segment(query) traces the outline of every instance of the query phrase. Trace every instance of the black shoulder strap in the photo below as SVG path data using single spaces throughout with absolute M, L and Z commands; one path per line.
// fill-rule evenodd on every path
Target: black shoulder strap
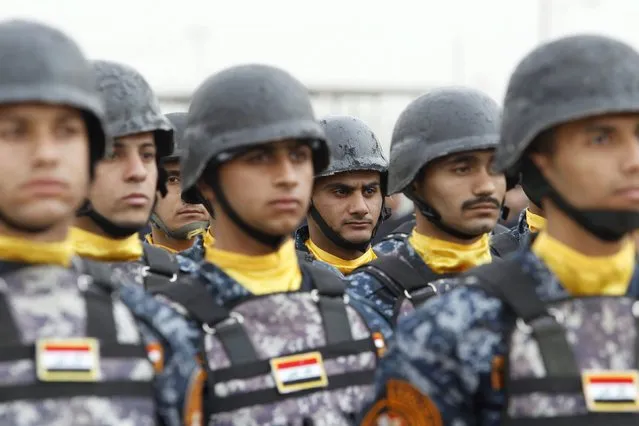
M 147 290 L 163 286 L 168 282 L 172 282 L 176 281 L 180 270 L 176 257 L 172 254 L 165 250 L 147 243 L 143 243 L 144 259 L 146 264 L 144 276 L 144 285 Z
M 312 255 L 308 252 L 301 250 L 296 250 L 296 254 L 299 261 L 307 263 L 311 264 L 313 260 L 314 260 Z
M 519 243 L 515 237 L 509 232 L 505 232 L 497 234 L 491 236 L 490 243 L 491 252 L 497 256 L 502 258 L 506 256 L 510 253 L 517 251 L 519 248 Z
M 191 318 L 202 324 L 206 324 L 212 327 L 230 317 L 229 311 L 219 305 L 204 285 L 190 280 L 184 280 L 179 282 L 169 283 L 150 289 L 151 293 L 157 295 L 161 295 L 182 306 L 188 313 Z
M 400 257 L 390 256 L 385 256 L 377 258 L 360 269 L 372 275 L 388 288 L 396 297 L 404 297 L 417 290 L 423 288 L 430 282 L 441 277 L 424 265 L 425 271 L 429 272 L 425 274 L 418 270 L 409 262 Z
M 317 302 L 324 328 L 326 339 L 326 344 L 330 345 L 353 340 L 350 324 L 346 307 L 347 303 L 344 296 L 346 284 L 340 277 L 329 271 L 309 264 L 304 264 L 302 270 L 310 275 L 315 290 L 318 296 Z
M 500 262 L 498 266 L 487 264 L 472 270 L 467 274 L 479 278 L 479 286 L 492 295 L 498 298 L 520 319 L 529 327 L 539 346 L 540 353 L 548 376 L 579 376 L 579 370 L 574 354 L 567 340 L 564 328 L 559 323 L 549 312 L 546 305 L 539 297 L 536 292 L 537 283 L 532 276 L 524 271 L 518 261 L 513 259 Z
M 83 273 L 91 277 L 93 286 L 89 286 L 85 289 L 80 289 L 83 291 L 86 305 L 86 332 L 88 336 L 97 337 L 106 341 L 117 341 L 117 332 L 113 304 L 112 294 L 116 289 L 116 285 L 113 281 L 111 275 L 111 270 L 107 264 L 94 261 L 87 259 L 82 259 L 81 269 Z

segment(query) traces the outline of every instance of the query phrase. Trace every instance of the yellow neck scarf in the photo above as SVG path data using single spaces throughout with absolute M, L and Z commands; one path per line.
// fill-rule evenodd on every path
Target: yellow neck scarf
M 215 240 L 214 236 L 211 233 L 210 227 L 204 234 L 203 241 L 203 246 L 205 249 L 208 248 L 213 247 Z
M 489 246 L 489 238 L 488 234 L 483 235 L 479 240 L 474 243 L 467 245 L 459 244 L 430 237 L 420 234 L 414 229 L 408 241 L 424 261 L 434 272 L 439 274 L 448 273 L 459 273 L 483 264 L 490 263 L 492 259 Z
M 545 228 L 546 224 L 546 219 L 543 217 L 531 212 L 529 209 L 526 209 L 526 221 L 531 232 L 533 233 L 537 233 Z
M 151 245 L 164 249 L 171 253 L 178 253 L 178 251 L 170 247 L 159 244 L 153 242 L 151 234 L 147 234 L 145 237 L 145 241 Z
M 37 242 L 24 239 L 6 236 L 0 236 L 0 259 L 6 261 L 33 264 L 44 264 L 59 265 L 67 267 L 70 265 L 72 256 L 74 254 L 72 242 L 70 238 L 60 242 L 46 243 L 48 242 Z
M 75 251 L 79 256 L 104 262 L 120 262 L 137 261 L 142 257 L 143 253 L 142 245 L 137 233 L 126 238 L 122 239 L 116 239 L 105 237 L 75 227 L 71 229 L 71 238 L 73 242 L 73 247 Z
M 312 255 L 317 259 L 333 266 L 345 275 L 347 275 L 360 266 L 375 260 L 377 257 L 371 247 L 361 256 L 352 260 L 346 260 L 333 255 L 323 250 L 313 243 L 309 237 L 305 244 Z
M 556 276 L 562 285 L 573 296 L 588 295 L 597 295 L 620 296 L 626 293 L 635 268 L 635 245 L 631 238 L 627 240 L 620 251 L 616 255 L 595 257 L 587 256 L 569 247 L 548 235 L 546 232 L 541 232 L 533 243 L 532 250 L 547 266 Z
M 207 247 L 205 257 L 207 261 L 214 264 L 252 293 L 256 295 L 295 291 L 299 290 L 302 280 L 302 275 L 299 266 L 293 240 L 287 240 L 277 252 L 261 256 L 250 256 L 221 250 L 214 247 Z

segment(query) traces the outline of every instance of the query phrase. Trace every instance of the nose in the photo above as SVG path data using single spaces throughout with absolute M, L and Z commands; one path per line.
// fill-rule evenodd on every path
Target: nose
M 349 214 L 356 216 L 362 217 L 369 213 L 370 210 L 365 198 L 361 192 L 357 191 L 352 194 L 349 198 Z
M 283 186 L 289 188 L 296 186 L 298 178 L 296 168 L 292 161 L 286 156 L 279 156 L 279 161 L 276 161 L 274 175 L 275 173 L 275 184 L 278 186 Z
M 127 181 L 140 182 L 145 180 L 148 175 L 148 171 L 147 168 L 139 154 L 132 154 L 126 157 L 126 165 L 125 180 Z

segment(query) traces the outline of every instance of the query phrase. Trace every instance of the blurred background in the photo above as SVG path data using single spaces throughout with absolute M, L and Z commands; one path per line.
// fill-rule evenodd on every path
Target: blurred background
M 250 62 L 266 63 L 284 68 L 303 81 L 311 90 L 317 114 L 348 114 L 358 116 L 371 126 L 388 152 L 394 122 L 407 103 L 432 86 L 462 84 L 480 88 L 501 102 L 509 74 L 522 56 L 542 41 L 577 32 L 592 32 L 615 36 L 639 48 L 639 0 L 320 0 L 230 0 L 110 0 L 106 1 L 66 0 L 1 0 L 0 18 L 31 18 L 55 25 L 76 39 L 91 59 L 109 59 L 128 63 L 142 72 L 154 87 L 160 98 L 165 112 L 186 111 L 191 93 L 207 75 L 231 65 Z

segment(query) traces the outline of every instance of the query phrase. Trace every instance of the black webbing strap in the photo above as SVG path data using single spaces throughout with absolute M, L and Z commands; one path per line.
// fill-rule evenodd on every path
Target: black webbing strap
M 151 397 L 154 393 L 153 382 L 147 381 L 117 380 L 119 381 L 93 382 L 40 382 L 25 384 L 16 384 L 9 386 L 0 386 L 0 403 L 9 401 L 26 400 L 41 400 L 55 398 L 69 398 L 83 396 L 106 397 Z
M 94 285 L 90 285 L 84 292 L 86 311 L 86 335 L 106 341 L 117 341 L 117 332 L 114 314 L 112 293 L 114 289 L 114 285 L 111 279 L 111 270 L 107 265 L 97 262 L 85 259 L 82 266 L 86 274 L 90 276 Z
M 144 259 L 146 266 L 146 270 L 144 276 L 144 285 L 147 290 L 151 290 L 164 285 L 168 282 L 176 282 L 180 269 L 177 260 L 172 254 L 162 248 L 156 247 L 147 243 L 143 243 Z
M 376 259 L 363 267 L 362 270 L 367 272 L 379 279 L 382 283 L 387 285 L 389 290 L 397 297 L 406 297 L 406 291 L 409 295 L 413 292 L 425 287 L 431 281 L 442 278 L 424 264 L 424 273 L 416 268 L 403 257 L 388 256 L 384 256 Z
M 503 232 L 505 233 L 496 234 L 492 235 L 490 239 L 490 245 L 491 253 L 501 258 L 502 258 L 513 252 L 517 251 L 519 248 L 519 241 L 509 232 Z
M 326 270 L 310 265 L 304 265 L 303 270 L 309 274 L 319 297 L 318 306 L 322 320 L 326 338 L 326 345 L 331 345 L 346 341 L 353 340 L 344 297 L 345 287 L 345 282 L 336 275 Z
M 21 335 L 16 322 L 12 314 L 6 294 L 0 292 L 0 344 L 4 346 L 21 345 Z
M 159 294 L 182 306 L 189 314 L 191 318 L 202 324 L 204 332 L 215 335 L 220 341 L 225 349 L 232 364 L 256 361 L 258 358 L 252 343 L 241 322 L 229 311 L 217 303 L 205 286 L 198 283 L 190 281 L 186 282 L 170 283 L 152 290 L 152 294 Z
M 537 284 L 533 277 L 523 271 L 520 264 L 514 260 L 507 260 L 497 265 L 486 265 L 473 269 L 469 274 L 478 277 L 480 281 L 478 285 L 502 301 L 516 316 L 522 320 L 531 328 L 531 332 L 538 344 L 540 353 L 548 378 L 557 377 L 580 377 L 580 372 L 572 349 L 567 340 L 565 330 L 548 311 L 546 305 L 537 295 L 535 289 Z

